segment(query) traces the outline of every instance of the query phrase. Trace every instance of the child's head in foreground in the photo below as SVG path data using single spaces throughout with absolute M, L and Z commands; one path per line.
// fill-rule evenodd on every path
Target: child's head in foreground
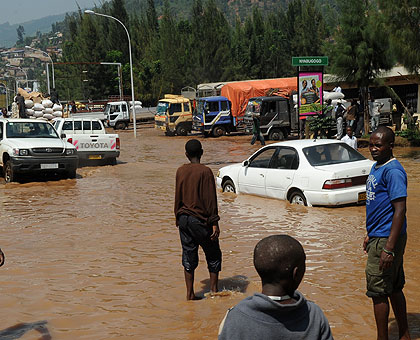
M 261 278 L 263 287 L 266 285 L 281 286 L 290 296 L 297 289 L 302 279 L 305 272 L 305 264 L 306 256 L 302 245 L 295 239 L 287 235 L 274 235 L 265 238 L 258 242 L 254 250 L 254 265 L 256 270 Z

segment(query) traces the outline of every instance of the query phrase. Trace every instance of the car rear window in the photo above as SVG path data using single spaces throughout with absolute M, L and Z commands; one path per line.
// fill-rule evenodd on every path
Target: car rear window
M 331 144 L 317 145 L 309 147 L 303 148 L 303 152 L 309 162 L 313 166 L 318 166 L 335 164 L 344 163 L 362 160 L 366 159 L 363 155 L 348 145 L 344 143 L 333 143 Z

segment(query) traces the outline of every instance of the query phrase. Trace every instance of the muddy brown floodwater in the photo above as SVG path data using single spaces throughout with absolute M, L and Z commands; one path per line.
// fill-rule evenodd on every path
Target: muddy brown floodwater
M 77 179 L 11 184 L 0 183 L 0 246 L 6 254 L 6 263 L 0 270 L 0 339 L 86 339 L 216 339 L 220 321 L 228 308 L 261 288 L 252 264 L 252 254 L 255 244 L 266 235 L 286 233 L 301 240 L 307 254 L 307 269 L 300 291 L 321 306 L 329 320 L 336 339 L 374 339 L 375 331 L 371 302 L 365 295 L 364 267 L 366 258 L 360 247 L 364 236 L 364 206 L 339 208 L 310 208 L 291 205 L 282 201 L 251 196 L 218 193 L 221 222 L 221 245 L 224 258 L 220 287 L 230 291 L 227 295 L 193 302 L 186 302 L 179 238 L 173 215 L 174 179 L 176 168 L 185 162 L 184 145 L 188 137 L 167 137 L 148 126 L 139 127 L 138 138 L 134 140 L 132 131 L 120 132 L 122 150 L 118 166 L 86 167 L 79 169 Z M 405 259 L 407 283 L 405 288 L 411 332 L 414 339 L 420 339 L 420 183 L 420 159 L 401 157 L 410 152 L 414 155 L 419 149 L 401 149 L 394 150 L 407 171 L 409 180 L 408 217 L 409 236 Z M 232 162 L 242 161 L 260 146 L 249 146 L 249 136 L 200 139 L 204 147 L 203 162 L 215 170 Z M 196 274 L 195 290 L 202 295 L 208 291 L 208 275 L 203 254 L 200 250 L 200 264 Z M 397 328 L 391 312 L 390 330 L 393 337 L 397 338 Z

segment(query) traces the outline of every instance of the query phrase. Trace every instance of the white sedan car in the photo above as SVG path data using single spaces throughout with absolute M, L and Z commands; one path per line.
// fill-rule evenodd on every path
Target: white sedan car
M 224 192 L 245 193 L 286 200 L 292 203 L 311 206 L 319 205 L 324 206 L 332 206 L 366 202 L 366 181 L 373 163 L 357 151 L 341 141 L 321 139 L 310 140 L 308 139 L 279 142 L 263 147 L 242 163 L 235 164 L 224 167 L 219 170 L 217 176 L 217 184 Z

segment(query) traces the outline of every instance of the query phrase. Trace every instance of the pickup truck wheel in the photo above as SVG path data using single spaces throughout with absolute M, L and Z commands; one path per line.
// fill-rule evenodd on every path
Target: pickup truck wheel
M 123 122 L 117 122 L 115 126 L 116 131 L 117 130 L 126 128 L 125 127 L 125 123 Z
M 187 130 L 184 125 L 178 125 L 176 129 L 176 134 L 179 136 L 187 136 L 188 131 Z
M 272 129 L 269 134 L 268 138 L 270 139 L 268 140 L 284 140 L 284 133 L 279 129 Z
M 14 172 L 10 161 L 7 161 L 5 165 L 3 170 L 4 178 L 6 183 L 10 183 L 16 180 L 16 177 Z
M 234 185 L 232 181 L 231 180 L 227 180 L 223 183 L 222 188 L 223 192 L 227 192 L 236 193 L 236 190 Z
M 213 129 L 213 133 L 212 131 L 214 137 L 218 137 L 222 136 L 226 134 L 226 130 L 225 127 L 221 126 L 217 126 Z
M 116 157 L 113 157 L 109 159 L 108 162 L 109 165 L 115 165 L 117 164 L 117 160 Z

